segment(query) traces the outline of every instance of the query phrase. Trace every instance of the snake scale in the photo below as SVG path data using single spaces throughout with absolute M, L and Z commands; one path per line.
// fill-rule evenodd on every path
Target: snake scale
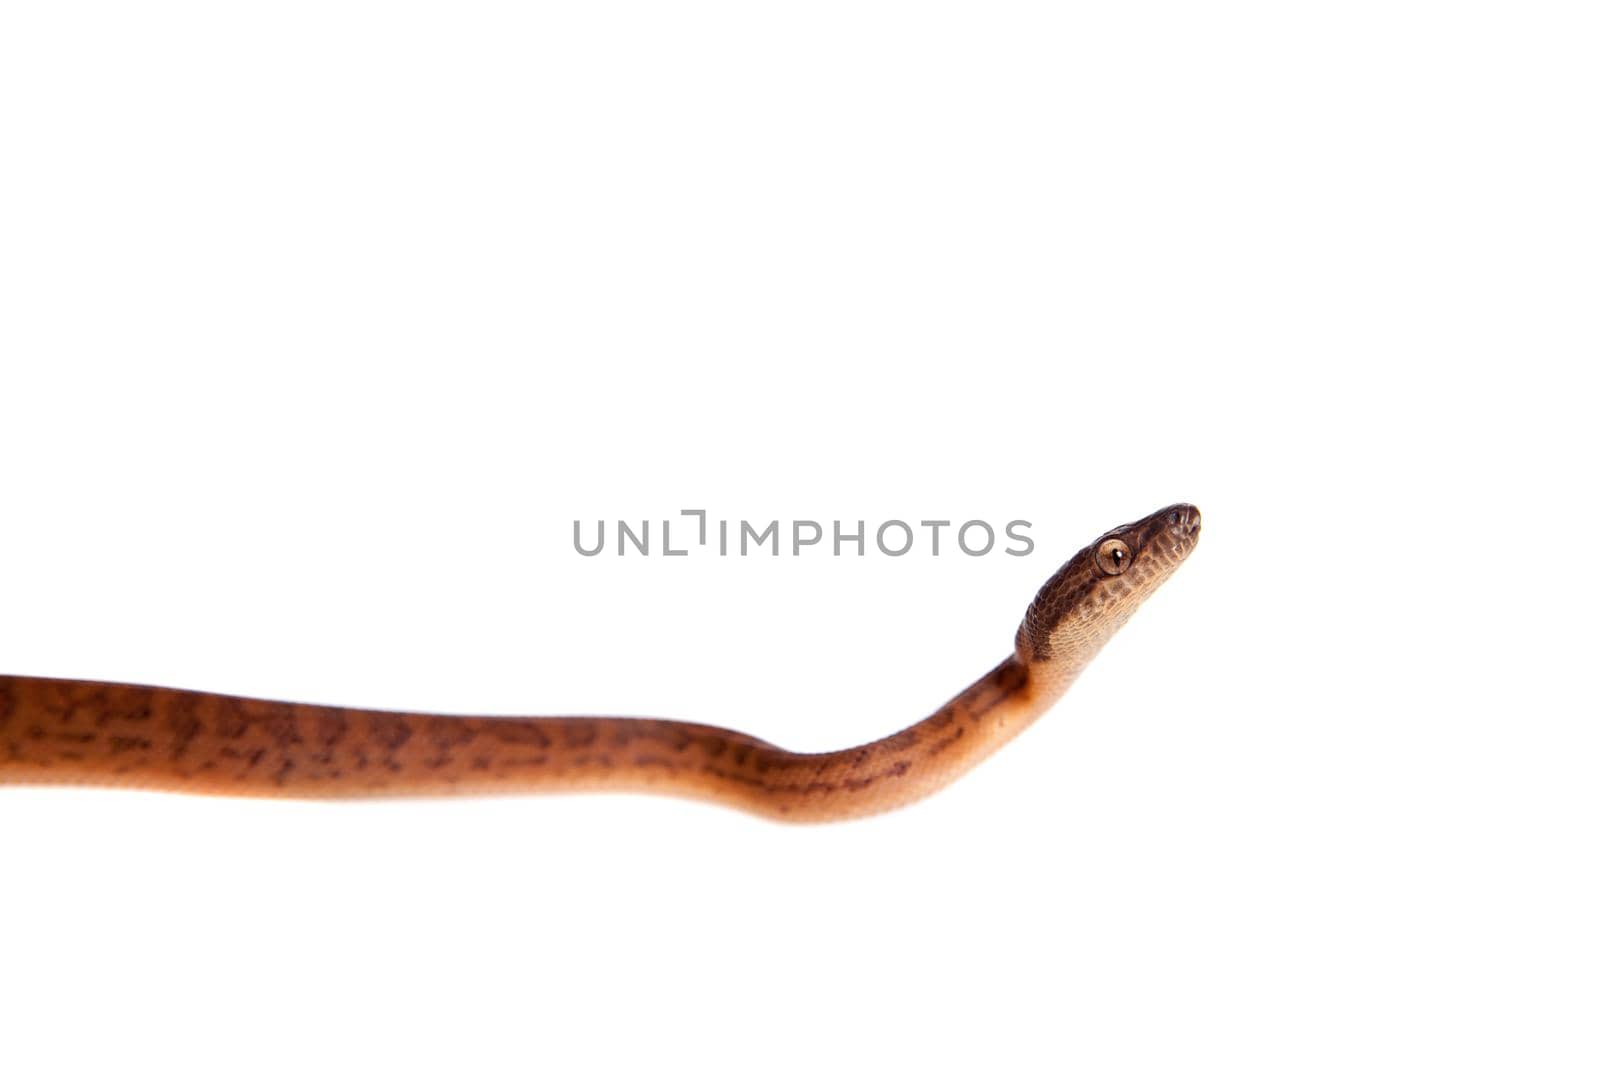
M 669 794 L 716 802 L 782 821 L 811 822 L 871 815 L 919 800 L 959 777 L 1031 724 L 1054 703 L 1144 600 L 1174 572 L 1198 542 L 1199 510 L 1180 503 L 1108 532 L 1075 555 L 1041 587 L 1017 631 L 1014 653 L 927 718 L 881 740 L 829 753 L 796 753 L 748 735 L 708 725 L 642 718 L 461 716 L 337 708 L 127 684 L 0 675 L 0 784 L 123 786 L 196 793 L 327 799 L 507 792 L 617 791 Z

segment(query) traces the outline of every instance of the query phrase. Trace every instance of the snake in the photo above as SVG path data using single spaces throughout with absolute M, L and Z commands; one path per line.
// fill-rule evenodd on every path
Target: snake
M 53 785 L 137 788 L 186 793 L 321 799 L 593 791 L 662 794 L 713 802 L 783 822 L 822 822 L 879 814 L 927 797 L 958 779 L 1039 719 L 1147 598 L 1175 572 L 1197 544 L 1201 514 L 1193 505 L 1175 504 L 1107 532 L 1074 555 L 1044 584 L 1028 607 L 1005 659 L 929 716 L 891 735 L 856 747 L 821 753 L 795 752 L 744 733 L 691 722 L 632 717 L 474 716 L 333 707 L 124 683 L 0 675 L 0 785 Z

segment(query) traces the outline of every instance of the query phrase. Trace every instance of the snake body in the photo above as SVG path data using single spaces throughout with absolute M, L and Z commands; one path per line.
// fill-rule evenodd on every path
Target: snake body
M 456 716 L 309 705 L 129 684 L 0 675 L 0 784 L 119 786 L 186 792 L 278 797 L 347 798 L 507 792 L 619 791 L 669 794 L 716 802 L 784 821 L 822 821 L 875 814 L 913 802 L 952 782 L 1031 724 L 1054 703 L 1130 615 L 1184 560 L 1197 542 L 1201 517 L 1191 505 L 1176 505 L 1110 531 L 1075 555 L 1040 589 L 1018 629 L 1012 654 L 926 719 L 880 740 L 836 752 L 801 754 L 728 729 L 684 722 L 633 718 Z

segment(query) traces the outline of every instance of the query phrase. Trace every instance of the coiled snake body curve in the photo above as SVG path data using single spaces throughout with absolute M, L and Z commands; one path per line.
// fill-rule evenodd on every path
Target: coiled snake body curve
M 457 716 L 328 707 L 116 683 L 0 676 L 0 783 L 138 787 L 183 792 L 325 799 L 508 792 L 618 791 L 669 794 L 716 802 L 782 821 L 815 822 L 876 814 L 922 799 L 962 775 L 1031 724 L 1060 697 L 1099 650 L 1146 598 L 1174 572 L 1198 541 L 1199 510 L 1180 503 L 1108 532 L 1069 560 L 1042 588 L 1026 612 L 1011 655 L 927 718 L 881 740 L 831 753 L 796 753 L 739 732 L 693 723 L 639 718 Z

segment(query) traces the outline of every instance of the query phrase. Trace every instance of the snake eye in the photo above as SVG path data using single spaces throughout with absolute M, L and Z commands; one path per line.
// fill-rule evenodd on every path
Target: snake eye
M 1117 539 L 1108 539 L 1099 545 L 1096 554 L 1096 561 L 1101 571 L 1108 575 L 1117 575 L 1126 570 L 1131 560 L 1132 554 L 1125 542 Z

